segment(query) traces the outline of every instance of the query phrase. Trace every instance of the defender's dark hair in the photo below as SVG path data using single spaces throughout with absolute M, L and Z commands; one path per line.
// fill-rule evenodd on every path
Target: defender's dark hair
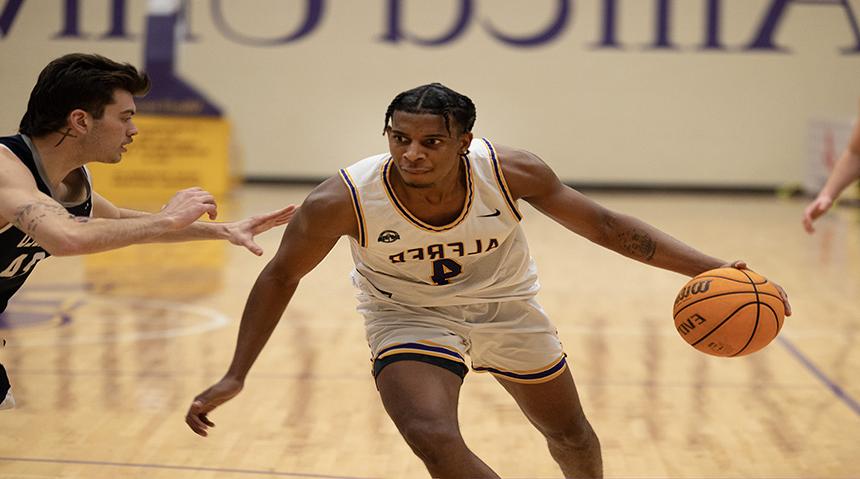
M 65 55 L 50 62 L 41 72 L 29 98 L 27 109 L 19 124 L 19 131 L 24 134 L 36 137 L 57 131 L 66 124 L 68 114 L 75 109 L 85 110 L 96 118 L 101 118 L 107 105 L 113 102 L 113 92 L 118 89 L 127 91 L 133 95 L 144 95 L 149 91 L 151 83 L 149 77 L 128 63 L 121 64 L 99 55 L 75 53 Z
M 435 114 L 443 117 L 447 131 L 451 132 L 451 118 L 464 133 L 470 132 L 475 123 L 476 115 L 475 106 L 471 99 L 439 83 L 431 83 L 400 93 L 393 100 L 386 111 L 383 135 L 389 128 L 389 123 L 395 111 L 422 114 Z

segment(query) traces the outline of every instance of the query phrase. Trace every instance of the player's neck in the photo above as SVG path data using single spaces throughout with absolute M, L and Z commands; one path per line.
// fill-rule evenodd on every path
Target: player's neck
M 33 144 L 42 160 L 42 166 L 47 177 L 48 182 L 52 188 L 56 190 L 63 181 L 70 173 L 86 163 L 86 161 L 77 142 L 72 141 L 68 138 L 60 143 L 61 134 L 51 134 L 37 138 L 31 138 Z

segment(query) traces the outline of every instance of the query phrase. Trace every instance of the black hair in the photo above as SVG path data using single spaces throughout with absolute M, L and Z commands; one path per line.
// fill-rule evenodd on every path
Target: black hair
M 444 119 L 447 131 L 451 134 L 451 118 L 463 134 L 471 131 L 476 119 L 476 111 L 475 106 L 471 99 L 439 83 L 430 83 L 399 93 L 393 100 L 386 111 L 383 135 L 389 130 L 389 123 L 395 111 L 399 111 L 411 113 L 441 115 Z
M 26 111 L 21 120 L 19 127 L 21 133 L 36 137 L 60 130 L 66 123 L 68 114 L 75 109 L 83 109 L 98 119 L 102 117 L 106 106 L 114 101 L 113 95 L 115 90 L 123 90 L 135 95 L 144 95 L 149 91 L 151 83 L 147 74 L 140 72 L 133 66 L 127 63 L 119 63 L 99 55 L 74 53 L 65 55 L 50 62 L 40 73 L 36 84 L 31 92 Z

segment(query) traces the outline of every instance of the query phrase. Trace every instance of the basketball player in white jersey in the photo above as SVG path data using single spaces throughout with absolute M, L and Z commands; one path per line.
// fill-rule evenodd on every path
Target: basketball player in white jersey
M 301 278 L 325 257 L 341 236 L 349 236 L 355 265 L 352 279 L 359 292 L 359 311 L 364 314 L 373 361 L 373 371 L 384 406 L 408 444 L 425 464 L 432 477 L 494 478 L 499 477 L 466 446 L 458 430 L 457 405 L 461 381 L 469 368 L 493 374 L 548 440 L 549 450 L 567 477 L 602 477 L 600 443 L 583 412 L 556 330 L 534 298 L 538 290 L 537 276 L 520 223 L 519 199 L 526 201 L 572 231 L 633 259 L 690 276 L 728 264 L 723 260 L 705 255 L 632 217 L 609 211 L 561 183 L 551 169 L 534 154 L 472 137 L 476 109 L 470 99 L 439 84 L 429 84 L 399 94 L 388 108 L 384 123 L 390 152 L 364 159 L 321 184 L 309 195 L 287 228 L 277 254 L 263 270 L 249 296 L 242 319 L 236 351 L 226 376 L 194 399 L 185 420 L 193 431 L 204 436 L 213 425 L 206 414 L 240 392 L 249 370 L 282 315 Z
M 839 196 L 849 185 L 860 179 L 860 116 L 858 116 L 853 129 L 849 143 L 836 163 L 824 186 L 813 201 L 805 208 L 803 219 L 804 229 L 810 234 L 814 232 L 813 222 L 828 211 Z

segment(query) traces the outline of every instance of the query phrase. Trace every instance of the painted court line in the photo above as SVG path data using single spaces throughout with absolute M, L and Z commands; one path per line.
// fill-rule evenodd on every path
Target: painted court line
M 184 325 L 181 321 L 175 321 L 176 325 L 161 330 L 124 332 L 109 336 L 77 335 L 69 338 L 45 337 L 21 337 L 6 345 L 11 349 L 20 348 L 55 347 L 59 344 L 66 345 L 80 345 L 118 343 L 126 343 L 156 339 L 166 339 L 200 334 L 221 328 L 230 323 L 230 319 L 219 311 L 207 307 L 164 300 L 118 298 L 104 298 L 94 297 L 82 304 L 75 304 L 75 308 L 82 306 L 99 307 L 107 305 L 126 309 L 120 312 L 124 314 L 146 310 L 158 311 L 163 310 L 176 314 L 181 314 L 192 318 L 196 317 L 202 319 L 202 321 Z M 72 312 L 76 322 L 82 323 L 87 322 L 105 321 L 104 318 L 84 315 L 79 309 Z M 71 319 L 63 316 L 63 324 Z
M 129 463 L 102 461 L 96 461 L 61 459 L 34 458 L 16 457 L 4 457 L 0 456 L 0 461 L 41 463 L 58 464 L 68 464 L 115 467 L 159 469 L 205 472 L 229 473 L 268 476 L 309 478 L 328 479 L 375 479 L 352 476 L 329 475 L 310 473 L 298 473 L 260 470 L 205 467 L 139 463 Z
M 860 403 L 843 390 L 844 389 L 833 381 L 825 374 L 791 342 L 783 336 L 777 336 L 777 340 L 802 364 L 834 394 L 838 398 L 850 408 L 856 414 L 860 417 Z

